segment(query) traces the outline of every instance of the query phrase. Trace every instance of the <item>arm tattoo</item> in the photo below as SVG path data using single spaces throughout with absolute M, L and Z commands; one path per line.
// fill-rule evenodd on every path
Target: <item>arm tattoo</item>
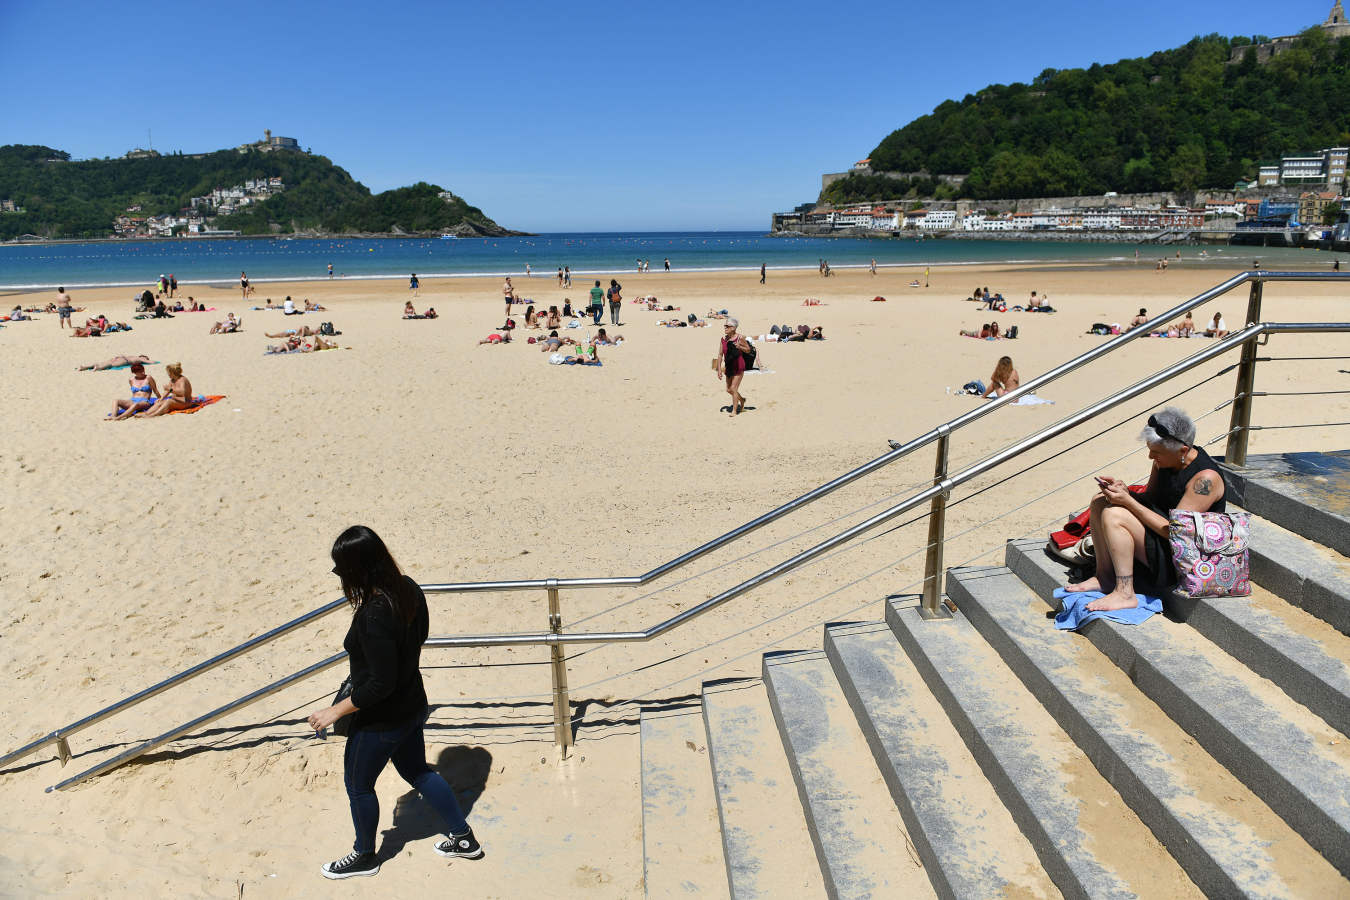
M 1210 494 L 1212 489 L 1210 480 L 1207 478 L 1200 478 L 1193 487 L 1194 492 L 1198 495 L 1202 496 L 1206 496 Z

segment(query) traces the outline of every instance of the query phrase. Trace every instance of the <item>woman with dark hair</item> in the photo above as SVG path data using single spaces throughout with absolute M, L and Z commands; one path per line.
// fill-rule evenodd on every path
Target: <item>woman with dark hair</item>
M 374 782 L 391 759 L 400 776 L 421 794 L 448 824 L 448 838 L 433 845 L 436 853 L 445 857 L 476 859 L 484 854 L 447 782 L 426 764 L 423 730 L 429 711 L 419 666 L 420 652 L 429 630 L 426 597 L 415 581 L 402 573 L 381 538 L 370 528 L 359 525 L 346 529 L 334 542 L 331 555 L 345 595 L 353 608 L 352 622 L 344 641 L 350 664 L 351 694 L 334 705 L 310 714 L 307 722 L 319 733 L 347 715 L 352 716 L 344 757 L 344 779 L 356 835 L 352 853 L 321 866 L 323 876 L 332 879 L 377 875 L 381 865 L 374 846 L 379 812 Z

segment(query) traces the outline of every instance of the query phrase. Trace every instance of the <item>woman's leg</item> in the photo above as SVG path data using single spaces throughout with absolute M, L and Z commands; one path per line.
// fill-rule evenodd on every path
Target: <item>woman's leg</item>
M 1067 584 L 1067 590 L 1076 592 L 1081 591 L 1107 591 L 1114 583 L 1114 570 L 1111 557 L 1107 550 L 1108 536 L 1103 533 L 1102 518 L 1103 510 L 1111 506 L 1105 497 L 1098 495 L 1089 504 L 1089 531 L 1093 536 L 1096 564 L 1095 575 L 1080 582 Z
M 1086 605 L 1087 610 L 1097 611 L 1134 608 L 1138 606 L 1138 599 L 1134 590 L 1133 577 L 1135 560 L 1144 561 L 1145 531 L 1143 524 L 1127 510 L 1117 506 L 1109 506 L 1103 510 L 1100 517 L 1102 530 L 1094 541 L 1099 560 L 1105 550 L 1110 559 L 1114 574 L 1114 588 L 1105 596 Z M 1103 549 L 1101 542 L 1104 537 L 1106 545 Z
M 732 395 L 733 407 L 732 411 L 733 415 L 738 414 L 743 410 L 744 404 L 744 399 L 739 392 L 739 388 L 743 377 L 743 373 L 739 373 L 728 378 L 728 392 Z
M 430 769 L 425 760 L 423 719 L 394 750 L 391 759 L 400 776 L 420 793 L 445 821 L 450 835 L 460 835 L 469 831 L 469 827 L 454 793 L 442 776 Z
M 348 735 L 344 756 L 344 783 L 349 800 L 355 835 L 353 849 L 360 853 L 374 853 L 379 815 L 379 803 L 374 789 L 377 778 L 389 760 L 392 751 L 396 745 L 381 739 L 382 733 L 376 730 L 356 729 Z

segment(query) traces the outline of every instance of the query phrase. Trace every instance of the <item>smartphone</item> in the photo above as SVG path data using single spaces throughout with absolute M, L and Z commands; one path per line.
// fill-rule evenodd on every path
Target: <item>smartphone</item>
M 1110 479 L 1105 478 L 1100 476 L 1094 476 L 1095 479 L 1099 486 L 1104 487 L 1110 483 Z

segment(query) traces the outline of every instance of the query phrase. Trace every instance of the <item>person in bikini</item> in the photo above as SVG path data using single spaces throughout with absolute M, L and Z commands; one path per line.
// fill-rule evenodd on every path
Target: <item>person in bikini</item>
M 100 371 L 138 364 L 144 365 L 152 362 L 148 356 L 142 355 L 132 356 L 118 355 L 101 362 L 77 367 L 77 371 L 88 371 L 93 370 Z
M 1066 586 L 1069 591 L 1103 591 L 1106 595 L 1087 604 L 1086 609 L 1096 611 L 1137 608 L 1137 591 L 1163 599 L 1177 581 L 1169 539 L 1169 514 L 1174 509 L 1202 512 L 1225 512 L 1225 483 L 1216 463 L 1203 448 L 1195 445 L 1195 422 L 1182 410 L 1169 406 L 1149 417 L 1141 435 L 1153 464 L 1147 488 L 1141 495 L 1130 491 L 1126 482 L 1114 477 L 1096 477 L 1099 493 L 1090 503 L 1090 532 L 1094 536 L 1096 567 L 1094 576 Z
M 137 361 L 130 365 L 131 376 L 129 380 L 130 390 L 130 399 L 120 399 L 115 402 L 108 421 L 125 419 L 152 408 L 160 396 L 158 387 L 152 376 L 146 374 L 143 362 Z
M 982 396 L 986 398 L 991 396 L 1000 397 L 1020 387 L 1020 377 L 1013 365 L 1011 358 L 1005 355 L 999 359 L 990 378 L 990 384 Z
M 135 414 L 139 417 L 145 418 L 161 416 L 174 411 L 189 409 L 197 405 L 197 401 L 192 391 L 191 383 L 183 374 L 181 363 L 173 363 L 166 366 L 169 382 L 168 390 L 161 395 L 159 401 L 150 408 Z

